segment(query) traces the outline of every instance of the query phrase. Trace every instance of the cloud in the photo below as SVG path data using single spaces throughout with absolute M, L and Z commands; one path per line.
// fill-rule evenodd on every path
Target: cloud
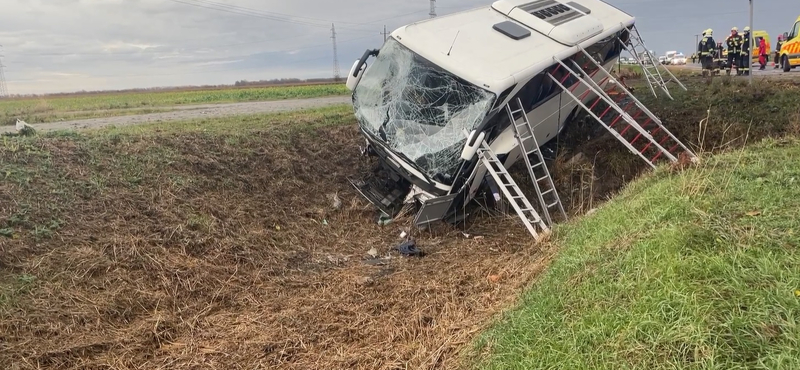
M 230 83 L 242 79 L 293 77 L 327 77 L 333 74 L 333 52 L 330 27 L 335 22 L 340 70 L 344 71 L 368 48 L 378 48 L 383 40 L 383 25 L 390 31 L 410 22 L 428 18 L 428 0 L 343 0 L 333 1 L 311 0 L 286 1 L 270 0 L 0 0 L 3 4 L 0 13 L 0 41 L 10 93 L 26 93 L 219 83 Z M 674 49 L 691 52 L 697 31 L 710 27 L 720 32 L 735 24 L 742 28 L 747 18 L 746 1 L 734 8 L 725 0 L 707 0 L 703 9 L 718 9 L 711 18 L 705 12 L 698 12 L 694 2 L 643 0 L 606 0 L 636 16 L 648 45 L 657 51 Z M 797 0 L 772 0 L 770 6 L 759 6 L 755 24 L 775 26 L 770 32 L 776 34 L 789 28 L 795 16 L 783 11 Z M 440 15 L 479 6 L 487 6 L 494 0 L 437 0 L 437 11 Z M 217 10 L 207 9 L 213 2 L 229 4 Z
M 198 63 L 194 63 L 191 65 L 198 66 L 219 65 L 227 64 L 236 63 L 244 61 L 244 59 L 239 59 L 235 60 L 229 60 L 211 61 Z

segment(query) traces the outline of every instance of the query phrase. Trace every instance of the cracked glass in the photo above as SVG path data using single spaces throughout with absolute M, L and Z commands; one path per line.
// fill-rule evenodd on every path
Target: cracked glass
M 381 141 L 395 152 L 403 155 L 430 178 L 449 185 L 460 164 L 460 154 L 466 141 L 464 130 L 469 132 L 479 124 L 491 107 L 495 97 L 493 93 L 469 83 L 425 60 L 390 37 L 382 48 L 374 62 L 364 73 L 354 92 L 353 101 L 355 114 L 362 129 Z

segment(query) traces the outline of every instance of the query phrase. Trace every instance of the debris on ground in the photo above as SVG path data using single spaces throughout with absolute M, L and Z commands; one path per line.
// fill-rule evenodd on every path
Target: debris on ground
M 396 250 L 403 255 L 408 256 L 424 256 L 424 252 L 417 248 L 415 241 L 409 240 L 404 242 L 393 248 L 393 250 Z
M 381 212 L 381 213 L 378 218 L 378 222 L 377 220 L 378 225 L 384 226 L 388 225 L 393 222 L 393 218 L 391 216 Z
M 373 258 L 376 258 L 378 256 L 378 252 L 376 248 L 372 247 L 367 253 L 369 255 Z
M 16 129 L 17 133 L 21 136 L 30 136 L 34 135 L 36 131 L 35 130 L 33 126 L 20 119 L 16 119 Z

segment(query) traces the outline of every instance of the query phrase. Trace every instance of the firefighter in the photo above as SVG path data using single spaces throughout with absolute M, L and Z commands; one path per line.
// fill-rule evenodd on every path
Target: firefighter
M 740 63 L 742 74 L 746 76 L 750 74 L 750 66 L 752 61 L 750 39 L 750 27 L 748 26 L 744 28 L 744 33 L 742 39 L 740 55 L 741 62 Z M 738 73 L 738 69 L 737 67 L 737 75 Z
M 776 48 L 774 58 L 774 68 L 777 69 L 780 67 L 780 59 L 779 61 L 780 55 L 780 51 L 782 46 L 784 42 L 782 39 L 782 35 L 779 35 L 777 39 Z
M 736 26 L 731 29 L 731 34 L 726 38 L 727 54 L 727 67 L 726 74 L 730 75 L 733 63 L 737 64 L 737 75 L 741 74 L 740 68 L 742 59 L 741 55 L 742 53 L 742 36 L 738 34 L 738 30 Z
M 713 31 L 710 29 L 708 29 L 703 32 L 703 37 L 698 46 L 697 54 L 699 55 L 702 71 L 702 75 L 705 76 L 708 74 L 711 74 L 714 56 L 714 50 L 716 43 L 712 37 Z

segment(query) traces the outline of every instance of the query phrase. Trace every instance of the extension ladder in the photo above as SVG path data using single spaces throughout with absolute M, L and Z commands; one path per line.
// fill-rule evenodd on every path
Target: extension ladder
M 691 158 L 697 158 L 692 152 L 664 127 L 660 120 L 650 111 L 592 57 L 584 49 L 579 50 L 600 70 L 607 75 L 602 81 L 609 81 L 610 88 L 604 89 L 595 81 L 584 73 L 578 73 L 562 61 L 554 58 L 559 67 L 563 68 L 582 85 L 587 87 L 587 91 L 578 98 L 570 89 L 566 89 L 561 81 L 551 74 L 548 76 L 560 87 L 580 106 L 633 153 L 642 158 L 654 169 L 659 158 L 665 158 L 673 162 L 677 161 L 679 155 L 676 151 L 679 147 Z M 588 106 L 582 102 L 590 92 L 597 96 L 592 103 Z M 568 59 L 579 72 L 584 70 L 574 60 Z M 644 120 L 641 124 L 638 120 Z M 624 107 L 619 106 L 624 103 Z
M 550 231 L 548 227 L 523 193 L 504 166 L 484 140 L 477 153 L 480 159 L 504 195 L 518 215 L 529 232 L 533 235 L 534 239 L 539 240 L 540 235 L 534 226 L 535 225 L 544 233 Z
M 637 28 L 634 26 L 629 29 L 629 39 L 627 43 L 619 40 L 624 48 L 630 53 L 640 67 L 647 80 L 650 89 L 654 96 L 658 97 L 655 88 L 657 86 L 661 88 L 670 99 L 673 99 L 666 85 L 669 80 L 665 81 L 661 71 L 662 70 L 669 76 L 670 80 L 674 81 L 684 90 L 688 90 L 665 66 L 661 65 L 657 58 L 650 53 L 645 44 Z
M 550 212 L 556 209 L 561 213 L 564 219 L 568 218 L 557 192 L 552 178 L 548 170 L 533 131 L 533 129 L 524 111 L 520 98 L 509 101 L 506 106 L 506 110 L 515 132 L 516 138 L 529 175 L 534 185 L 539 201 L 540 209 L 550 228 L 553 224 Z M 517 124 L 517 114 L 521 113 L 522 124 Z M 516 103 L 517 109 L 512 108 L 512 103 Z M 535 154 L 534 158 L 530 158 L 531 154 Z

